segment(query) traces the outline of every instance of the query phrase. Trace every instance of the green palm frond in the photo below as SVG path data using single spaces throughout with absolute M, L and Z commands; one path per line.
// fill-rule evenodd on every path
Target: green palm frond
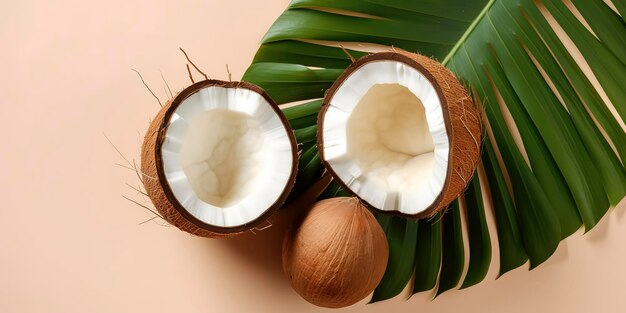
M 483 186 L 489 186 L 499 246 L 501 275 L 529 261 L 532 269 L 552 256 L 560 241 L 583 226 L 587 232 L 598 223 L 610 206 L 618 203 L 626 193 L 626 171 L 622 160 L 626 160 L 626 134 L 619 121 L 626 118 L 626 0 L 612 0 L 616 12 L 602 0 L 570 0 L 572 4 L 584 19 L 589 29 L 562 0 L 356 0 L 294 0 L 269 30 L 243 79 L 261 86 L 279 103 L 309 100 L 285 110 L 303 147 L 298 184 L 301 191 L 314 182 L 322 172 L 315 143 L 316 115 L 325 91 L 351 62 L 349 55 L 360 58 L 359 43 L 391 46 L 430 56 L 440 61 L 465 82 L 483 105 L 490 135 L 486 140 L 483 160 L 486 176 Z M 373 302 L 396 296 L 413 276 L 415 292 L 433 289 L 439 278 L 439 293 L 459 285 L 463 288 L 479 283 L 485 276 L 491 260 L 491 248 L 478 177 L 474 179 L 460 203 L 438 220 L 415 223 L 395 218 L 380 217 L 390 242 L 390 261 L 383 281 L 375 292 Z M 585 74 L 577 58 L 562 41 L 564 33 L 582 56 L 616 111 L 615 115 Z M 463 250 L 460 215 L 466 214 L 469 246 L 469 269 L 462 282 Z M 322 196 L 331 197 L 343 194 L 338 185 L 332 184 Z M 353 50 L 342 51 L 341 44 L 349 45 Z M 521 147 L 514 138 L 521 137 Z

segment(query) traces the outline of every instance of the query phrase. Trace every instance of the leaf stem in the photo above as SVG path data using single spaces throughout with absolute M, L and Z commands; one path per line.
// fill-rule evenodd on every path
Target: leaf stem
M 476 18 L 470 25 L 466 31 L 452 49 L 446 56 L 442 62 L 444 66 L 448 63 L 458 50 L 464 43 L 469 36 L 473 31 L 495 2 L 497 0 L 490 0 Z

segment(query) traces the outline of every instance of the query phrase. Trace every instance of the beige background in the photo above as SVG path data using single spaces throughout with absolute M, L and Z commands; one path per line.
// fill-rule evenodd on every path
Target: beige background
M 159 107 L 129 68 L 137 68 L 162 99 L 166 99 L 159 71 L 178 90 L 189 84 L 182 57 L 177 48 L 183 45 L 200 66 L 213 77 L 226 79 L 225 63 L 229 63 L 235 79 L 239 79 L 251 59 L 263 34 L 289 1 L 236 0 L 230 1 L 1 1 L 0 6 L 1 71 L 0 80 L 1 101 L 0 206 L 0 312 L 312 312 L 321 310 L 299 299 L 282 276 L 279 259 L 282 230 L 280 219 L 267 231 L 230 240 L 210 240 L 193 237 L 153 222 L 137 225 L 152 215 L 123 199 L 121 195 L 142 199 L 123 183 L 138 184 L 134 173 L 113 164 L 123 162 L 103 136 L 104 132 L 128 158 L 137 158 L 142 134 Z M 579 232 L 562 244 L 554 257 L 535 271 L 520 268 L 495 281 L 497 266 L 493 266 L 486 281 L 465 291 L 451 291 L 431 302 L 429 294 L 420 294 L 407 301 L 400 298 L 372 305 L 356 304 L 345 312 L 566 312 L 624 312 L 626 268 L 626 209 L 624 203 L 586 237 Z

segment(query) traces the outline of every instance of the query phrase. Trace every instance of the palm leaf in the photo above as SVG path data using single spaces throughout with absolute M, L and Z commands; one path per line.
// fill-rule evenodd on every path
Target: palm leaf
M 562 240 L 584 225 L 586 232 L 598 223 L 610 206 L 621 201 L 626 193 L 626 171 L 622 160 L 626 160 L 626 134 L 618 119 L 626 118 L 626 26 L 626 0 L 613 0 L 617 13 L 601 0 L 571 0 L 572 5 L 581 13 L 592 33 L 562 0 L 544 0 L 537 4 L 534 0 L 295 0 L 270 28 L 243 79 L 260 85 L 279 103 L 310 100 L 285 110 L 303 147 L 300 169 L 303 179 L 297 183 L 304 188 L 315 181 L 322 171 L 315 145 L 315 116 L 325 91 L 353 58 L 363 56 L 372 44 L 391 46 L 427 55 L 439 60 L 467 84 L 484 108 L 489 137 L 486 141 L 483 162 L 490 194 L 485 195 L 493 205 L 500 256 L 500 276 L 530 260 L 531 269 L 548 259 Z M 464 263 L 460 218 L 460 208 L 455 208 L 438 222 L 422 221 L 409 230 L 408 223 L 379 217 L 393 249 L 385 277 L 372 301 L 385 299 L 398 293 L 407 282 L 413 269 L 414 293 L 432 289 L 439 277 L 439 293 L 457 286 Z M 470 265 L 462 287 L 473 285 L 484 278 L 491 254 L 478 182 L 476 178 L 466 196 Z M 583 57 L 615 109 L 615 115 L 588 78 L 576 58 L 562 42 L 562 32 L 568 36 Z M 337 184 L 331 184 L 322 196 L 331 197 L 344 194 Z M 551 20 L 560 26 L 554 30 Z M 344 52 L 342 45 L 352 48 Z
M 441 224 L 440 216 L 438 215 L 431 220 L 420 220 L 418 224 L 417 247 L 415 253 L 415 264 L 413 294 L 425 291 L 432 290 L 436 285 L 441 263 Z
M 455 287 L 459 282 L 463 273 L 464 259 L 464 248 L 462 232 L 461 217 L 460 208 L 457 200 L 451 204 L 451 208 L 447 211 L 442 220 L 442 258 L 439 284 L 436 295 L 437 296 Z
M 516 214 L 514 204 L 494 151 L 489 140 L 484 143 L 485 151 L 483 154 L 483 163 L 485 170 L 486 176 L 489 177 L 488 183 L 491 193 L 498 238 L 498 242 L 500 253 L 500 265 L 499 276 L 526 263 L 528 259 L 521 237 Z
M 626 21 L 626 1 L 620 0 L 617 0 L 613 1 L 613 3 L 616 7 L 621 16 L 622 19 L 625 23 Z
M 374 292 L 370 303 L 385 300 L 393 297 L 399 294 L 403 289 L 411 278 L 413 271 L 415 253 L 409 253 L 415 251 L 417 240 L 418 226 L 417 222 L 398 217 L 392 217 L 389 226 L 385 227 L 389 246 L 389 254 L 388 267 L 383 278 Z M 382 214 L 378 214 L 378 220 L 385 219 Z M 381 222 L 384 225 L 387 221 Z
M 461 287 L 463 289 L 475 285 L 484 279 L 487 274 L 491 260 L 491 243 L 485 215 L 479 176 L 475 176 L 470 183 L 464 196 L 465 202 L 470 255 L 468 271 Z

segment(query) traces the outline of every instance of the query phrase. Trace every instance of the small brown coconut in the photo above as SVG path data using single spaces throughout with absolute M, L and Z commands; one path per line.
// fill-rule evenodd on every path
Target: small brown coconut
M 356 61 L 343 72 L 327 92 L 318 117 L 318 142 L 322 162 L 343 189 L 360 198 L 368 207 L 388 213 L 410 218 L 428 218 L 445 209 L 466 187 L 474 172 L 480 158 L 482 134 L 481 124 L 477 108 L 468 92 L 455 76 L 437 61 L 424 56 L 403 51 L 394 51 L 367 55 Z
M 351 305 L 361 300 L 374 291 L 384 274 L 388 258 L 388 245 L 384 232 L 373 215 L 361 203 L 357 198 L 342 197 L 323 200 L 314 204 L 299 224 L 286 235 L 283 247 L 283 269 L 293 288 L 307 301 L 318 306 L 332 308 L 339 308 Z
M 193 84 L 179 93 L 165 104 L 150 124 L 142 144 L 141 162 L 142 180 L 148 196 L 161 216 L 168 222 L 186 232 L 203 237 L 222 238 L 232 236 L 250 230 L 266 220 L 283 205 L 295 181 L 298 157 L 295 137 L 288 122 L 275 102 L 258 86 L 243 82 L 228 82 L 216 80 L 205 80 Z M 262 168 L 276 170 L 278 177 Z M 271 157 L 263 158 L 263 153 L 272 153 Z M 252 153 L 261 157 L 251 158 Z M 261 133 L 269 129 L 272 133 Z M 251 133 L 257 137 L 248 138 Z M 271 123 L 270 127 L 261 123 Z

